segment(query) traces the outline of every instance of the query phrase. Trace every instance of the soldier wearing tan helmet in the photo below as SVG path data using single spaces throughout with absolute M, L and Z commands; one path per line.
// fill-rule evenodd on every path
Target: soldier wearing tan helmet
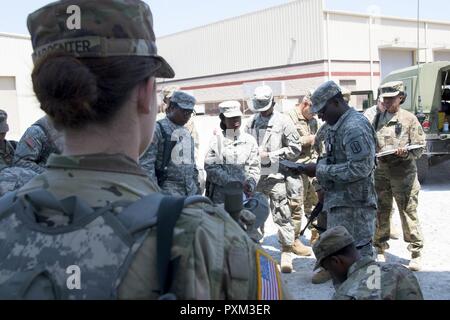
M 294 226 L 287 198 L 286 183 L 286 178 L 283 174 L 279 173 L 279 161 L 284 159 L 297 160 L 301 152 L 300 136 L 292 122 L 287 116 L 280 113 L 274 109 L 275 105 L 274 97 L 272 89 L 266 85 L 255 88 L 251 109 L 256 113 L 248 120 L 245 131 L 255 137 L 259 147 L 259 154 L 261 161 L 261 177 L 257 186 L 257 191 L 265 194 L 270 200 L 270 204 L 272 216 L 279 229 L 278 233 L 281 246 L 281 270 L 285 273 L 290 273 L 293 269 L 292 258 L 292 253 L 298 254 L 303 253 L 296 250 L 300 247 L 295 246 L 295 237 Z M 302 187 L 301 182 L 298 187 Z
M 384 252 L 389 248 L 388 241 L 390 237 L 390 218 L 393 199 L 395 197 L 402 224 L 404 241 L 408 243 L 408 249 L 411 253 L 410 269 L 416 271 L 421 270 L 421 253 L 423 246 L 423 237 L 420 226 L 417 210 L 420 185 L 417 175 L 416 159 L 420 158 L 424 150 L 424 146 L 411 150 L 406 149 L 407 145 L 425 146 L 425 134 L 417 118 L 411 113 L 401 108 L 401 104 L 407 99 L 403 82 L 396 81 L 380 85 L 380 97 L 383 101 L 385 111 L 377 114 L 373 123 L 377 136 L 377 152 L 395 151 L 394 154 L 378 157 L 378 165 L 375 175 L 375 183 L 378 196 L 378 206 L 377 227 L 375 237 L 375 243 L 378 253 L 378 257 L 382 262 L 384 258 Z

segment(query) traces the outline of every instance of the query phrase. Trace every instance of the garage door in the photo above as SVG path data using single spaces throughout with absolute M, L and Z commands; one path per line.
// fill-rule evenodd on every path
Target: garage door
M 434 61 L 450 61 L 450 51 L 434 51 Z
M 413 51 L 403 50 L 380 50 L 381 75 L 382 79 L 390 73 L 395 70 L 405 68 L 414 65 L 414 58 Z

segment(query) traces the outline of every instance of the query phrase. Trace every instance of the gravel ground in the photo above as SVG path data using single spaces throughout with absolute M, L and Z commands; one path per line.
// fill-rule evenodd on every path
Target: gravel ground
M 450 194 L 450 162 L 446 162 L 431 169 L 430 175 L 422 187 L 419 197 L 419 217 L 425 241 L 423 253 L 423 270 L 415 273 L 420 283 L 425 299 L 436 300 L 450 300 L 450 235 L 447 230 L 450 225 L 450 208 L 449 204 Z M 315 261 L 315 257 L 299 257 L 295 256 L 294 263 L 295 272 L 291 274 L 283 274 L 283 280 L 295 299 L 316 300 L 329 299 L 334 292 L 331 282 L 319 285 L 311 284 L 312 271 Z M 386 253 L 387 262 L 401 263 L 407 266 L 411 255 L 407 250 L 407 244 L 400 238 L 399 240 L 390 240 L 390 248 Z M 265 228 L 267 233 L 262 246 L 279 262 L 280 252 L 276 233 L 277 228 L 269 218 Z M 400 219 L 397 212 L 394 216 L 394 222 L 401 231 Z M 302 239 L 305 244 L 309 245 L 310 235 L 307 231 L 306 236 Z
M 450 225 L 450 162 L 446 162 L 431 169 L 427 180 L 423 185 L 419 197 L 419 215 L 425 242 L 423 253 L 423 270 L 416 273 L 422 288 L 425 299 L 434 299 L 450 300 L 450 234 L 447 229 Z M 283 274 L 283 280 L 294 299 L 309 300 L 316 300 L 329 299 L 332 295 L 334 290 L 330 282 L 320 285 L 311 284 L 312 271 L 315 261 L 314 257 L 295 257 L 293 261 L 295 271 L 291 274 Z M 204 157 L 214 128 L 218 127 L 218 117 L 198 116 L 194 119 L 200 135 L 200 162 Z M 269 217 L 265 228 L 266 234 L 262 245 L 278 262 L 280 257 L 280 248 L 277 238 L 277 228 Z M 390 248 L 387 252 L 387 262 L 401 263 L 405 265 L 409 263 L 410 255 L 406 248 L 407 244 L 402 240 L 390 240 Z M 400 219 L 397 212 L 394 216 L 394 222 L 401 231 Z M 305 244 L 309 245 L 310 234 L 308 230 L 302 240 Z

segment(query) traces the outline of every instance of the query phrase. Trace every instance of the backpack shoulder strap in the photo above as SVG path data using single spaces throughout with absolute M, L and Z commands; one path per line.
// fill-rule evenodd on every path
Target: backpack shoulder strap
M 177 298 L 173 295 L 169 294 L 179 261 L 179 258 L 171 262 L 171 250 L 173 242 L 173 236 L 175 225 L 184 207 L 185 198 L 177 197 L 164 197 L 161 202 L 158 212 L 157 235 L 157 269 L 159 281 L 161 299 L 172 299 Z
M 173 243 L 173 236 L 175 225 L 181 214 L 184 207 L 197 203 L 204 203 L 213 204 L 208 198 L 200 196 L 192 196 L 187 198 L 179 197 L 164 197 L 161 202 L 158 212 L 157 247 L 157 268 L 160 287 L 160 299 L 176 299 L 176 296 L 170 292 L 178 267 L 180 258 L 179 257 L 172 261 L 171 260 L 171 250 Z

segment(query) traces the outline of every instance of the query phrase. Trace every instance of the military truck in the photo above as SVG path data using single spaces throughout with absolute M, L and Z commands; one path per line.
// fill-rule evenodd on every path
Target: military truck
M 450 122 L 450 62 L 432 62 L 395 71 L 389 74 L 382 82 L 401 81 L 404 83 L 407 96 L 402 108 L 411 112 L 416 115 L 423 128 L 426 135 L 426 149 L 422 158 L 417 161 L 419 181 L 423 182 L 425 180 L 429 167 L 433 166 L 450 159 L 450 133 L 444 130 L 444 122 Z

